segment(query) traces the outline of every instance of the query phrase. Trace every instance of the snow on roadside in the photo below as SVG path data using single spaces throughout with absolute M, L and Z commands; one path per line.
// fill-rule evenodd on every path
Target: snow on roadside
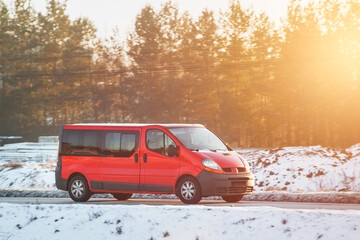
M 325 191 L 360 192 L 360 151 L 360 143 L 347 149 L 340 151 L 320 146 L 300 147 L 290 147 L 271 149 L 242 149 L 236 150 L 251 162 L 252 168 L 256 179 L 255 184 L 255 191 L 272 191 L 270 190 L 316 192 Z M 57 143 L 18 143 L 14 144 L 8 144 L 0 148 L 0 188 L 25 189 L 33 189 L 56 190 L 54 172 L 57 154 Z
M 316 192 L 323 191 L 349 191 L 360 192 L 360 173 L 358 170 L 360 167 L 360 145 L 356 145 L 344 151 L 337 151 L 332 149 L 319 146 L 301 147 L 289 147 L 273 149 L 247 150 L 242 150 L 238 151 L 251 163 L 253 172 L 256 178 L 256 190 L 265 191 L 272 190 Z
M 55 174 L 54 169 L 44 168 L 40 168 L 36 165 L 28 165 L 21 167 L 8 167 L 0 170 L 0 184 L 9 188 L 20 189 L 45 189 L 54 190 L 56 189 L 55 184 Z
M 45 204 L 35 205 L 20 205 L 1 203 L 0 208 L 0 239 L 16 240 L 25 239 L 100 239 L 204 239 L 307 239 L 341 239 L 354 240 L 360 237 L 360 210 L 339 211 L 335 210 L 292 210 L 267 207 L 225 207 L 189 206 L 151 206 L 139 205 L 135 206 L 93 205 L 49 205 Z
M 349 160 L 345 162 L 342 168 L 345 184 L 348 186 L 348 189 L 359 189 L 356 191 L 360 192 L 360 144 L 357 144 L 347 149 L 346 150 L 346 151 L 349 156 Z
M 0 148 L 0 188 L 27 189 L 44 189 L 55 190 L 55 172 L 54 172 L 56 164 L 58 143 L 35 143 L 26 142 L 20 143 L 8 144 Z
M 26 142 L 22 142 L 24 143 L 19 143 L 7 144 L 1 147 L 0 148 L 0 160 L 2 161 L 25 162 L 29 161 L 36 162 L 43 162 L 49 159 L 56 160 L 57 155 L 58 143 L 44 143 Z
M 355 203 L 360 204 L 360 193 L 354 192 L 298 192 L 276 191 L 256 191 L 249 195 L 244 196 L 244 201 L 273 201 L 296 202 L 311 202 L 334 203 Z M 0 197 L 24 197 L 47 198 L 70 198 L 68 192 L 56 190 L 24 190 L 4 189 L 0 189 Z M 180 203 L 180 200 L 173 194 L 134 194 L 131 199 L 177 199 Z M 94 194 L 90 199 L 97 198 L 115 198 L 110 194 Z M 202 199 L 209 199 L 223 201 L 220 196 L 215 196 L 211 197 L 207 197 Z

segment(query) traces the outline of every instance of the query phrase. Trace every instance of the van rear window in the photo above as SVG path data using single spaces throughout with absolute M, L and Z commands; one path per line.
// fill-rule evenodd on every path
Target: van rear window
M 64 155 L 87 156 L 121 157 L 129 157 L 133 155 L 136 150 L 138 146 L 139 138 L 139 133 L 136 131 L 110 131 L 88 130 L 64 130 L 62 140 L 61 154 Z
M 94 156 L 97 156 L 101 154 L 101 131 L 93 130 L 64 130 L 62 142 L 62 154 L 69 155 Z

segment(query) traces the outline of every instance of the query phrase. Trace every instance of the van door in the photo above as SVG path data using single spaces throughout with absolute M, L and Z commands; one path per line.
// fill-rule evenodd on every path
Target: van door
M 129 130 L 103 130 L 103 155 L 101 169 L 102 181 L 98 183 L 97 189 L 109 190 L 128 191 L 130 192 L 135 191 L 139 191 L 139 180 L 140 168 L 138 159 L 139 153 L 139 143 L 140 129 L 133 129 Z
M 175 141 L 168 135 L 163 131 L 159 129 L 151 128 L 153 129 L 147 129 L 145 133 L 143 133 L 143 139 L 145 139 L 145 143 L 142 144 L 142 157 L 140 181 L 140 187 L 141 191 L 158 192 L 174 192 L 173 186 L 179 174 L 179 163 L 180 165 L 179 157 L 168 157 L 168 147 L 172 145 L 176 146 Z

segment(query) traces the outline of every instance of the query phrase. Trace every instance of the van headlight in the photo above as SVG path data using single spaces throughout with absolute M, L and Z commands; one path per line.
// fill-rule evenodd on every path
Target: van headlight
M 214 161 L 211 159 L 206 158 L 202 160 L 202 164 L 206 167 L 211 169 L 216 170 L 222 171 L 221 167 Z

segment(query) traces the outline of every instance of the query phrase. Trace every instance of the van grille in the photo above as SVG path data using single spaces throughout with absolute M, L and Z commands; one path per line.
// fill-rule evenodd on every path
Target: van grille
M 233 181 L 250 180 L 249 179 L 248 177 L 238 177 L 236 178 L 228 178 L 228 180 Z
M 229 187 L 229 193 L 247 193 L 252 192 L 252 187 Z
M 238 173 L 242 173 L 245 172 L 245 168 L 243 167 L 237 167 L 237 169 Z M 223 168 L 223 171 L 226 173 L 232 173 L 232 171 L 233 173 L 232 168 Z
M 224 194 L 229 193 L 251 193 L 253 191 L 253 187 L 227 187 L 229 188 L 224 187 L 220 187 L 216 189 L 216 192 L 219 193 L 226 193 Z

